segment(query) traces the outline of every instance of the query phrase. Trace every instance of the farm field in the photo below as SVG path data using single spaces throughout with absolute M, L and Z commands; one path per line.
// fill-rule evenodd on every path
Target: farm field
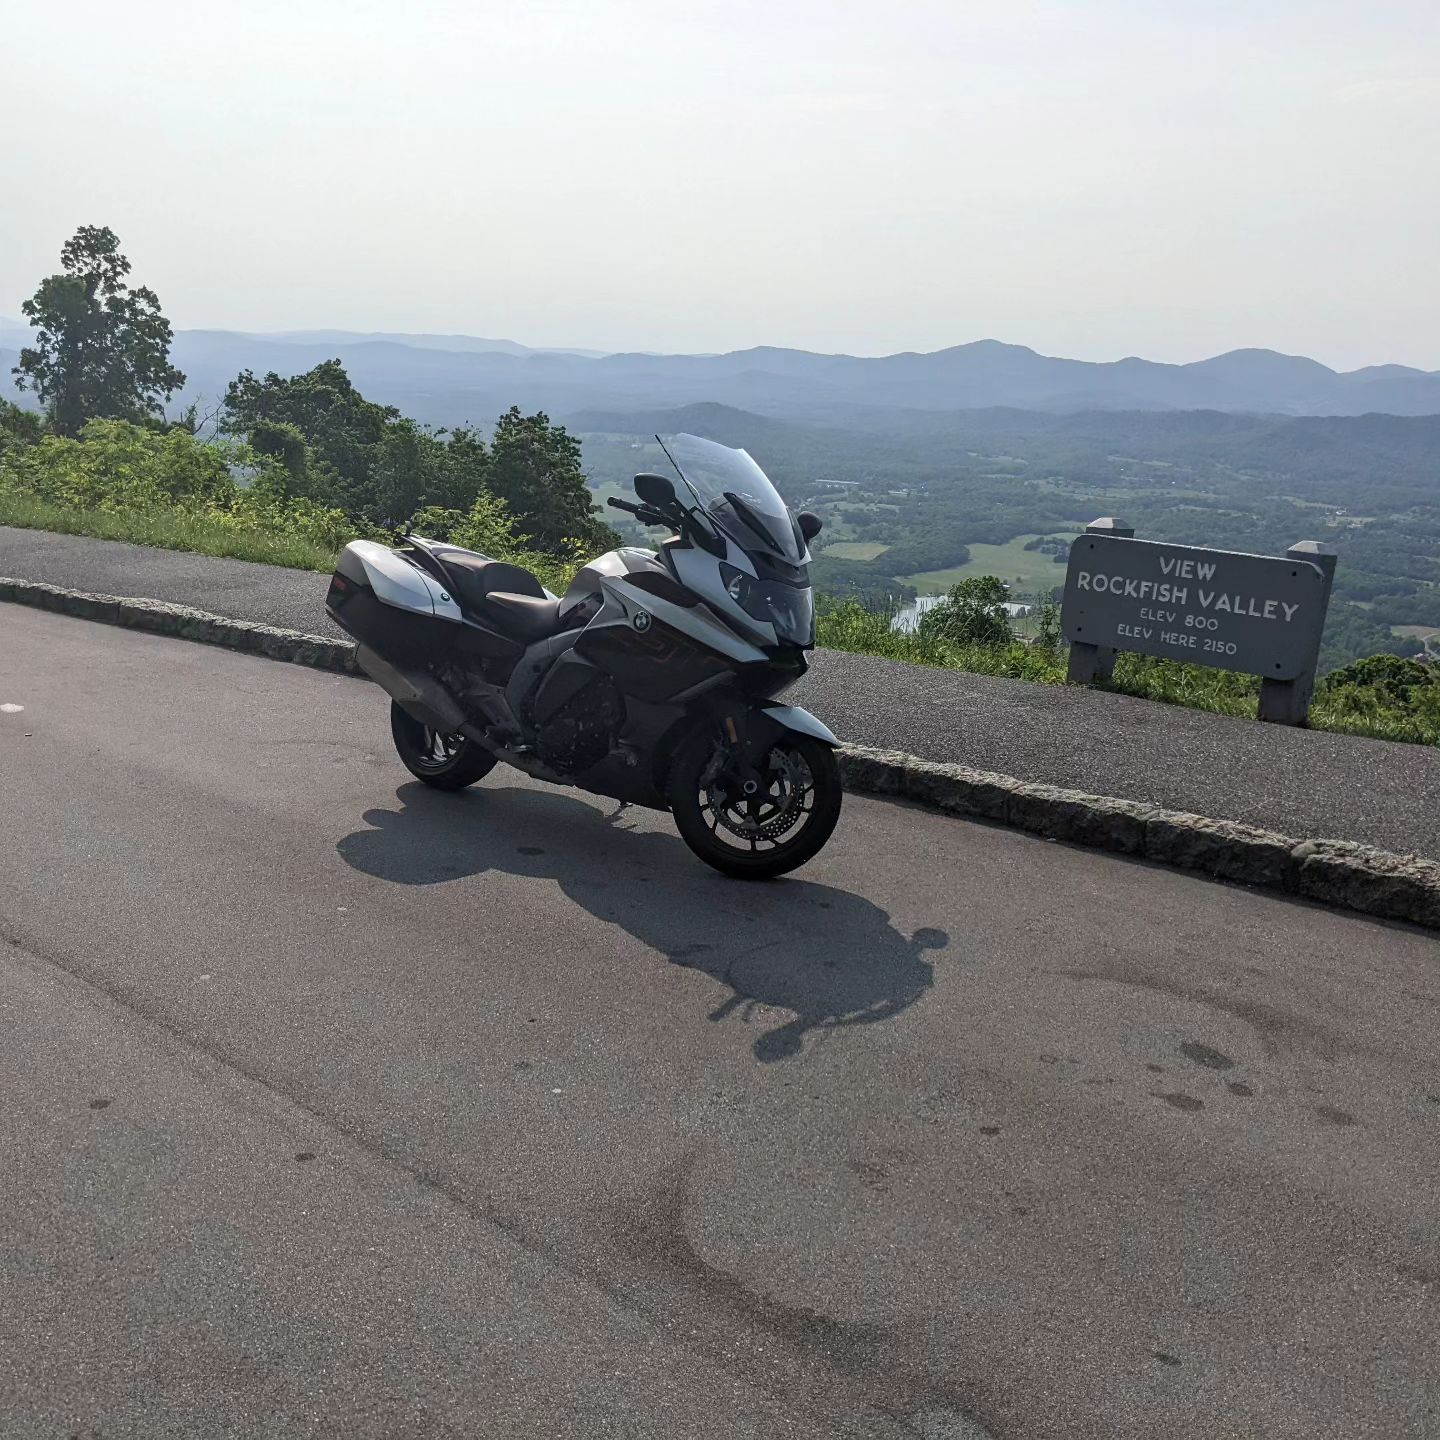
M 971 559 L 966 565 L 898 577 L 924 594 L 945 593 L 950 587 L 971 576 L 993 575 L 1006 582 L 1016 593 L 1031 593 L 1047 590 L 1064 582 L 1065 566 L 1054 562 L 1048 553 L 1024 550 L 1025 543 L 1039 537 L 1026 533 L 1002 545 L 969 544 Z
M 837 541 L 825 547 L 823 553 L 834 558 L 857 561 L 870 561 L 887 552 L 891 547 L 883 543 L 866 541 Z

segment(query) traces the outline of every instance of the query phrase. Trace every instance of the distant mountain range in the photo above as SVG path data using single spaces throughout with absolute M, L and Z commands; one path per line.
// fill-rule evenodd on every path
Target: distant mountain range
M 323 345 L 372 343 L 393 344 L 414 348 L 466 353 L 488 352 L 512 355 L 561 354 L 590 358 L 599 358 L 611 352 L 564 347 L 529 347 L 510 340 L 486 338 L 455 334 L 417 334 L 386 332 L 360 332 L 321 329 L 243 335 L 246 340 L 271 340 L 297 344 Z M 222 335 L 234 332 L 214 332 Z
M 949 412 L 887 412 L 867 412 L 869 424 L 846 428 L 811 426 L 707 402 L 666 410 L 609 412 L 581 411 L 562 417 L 576 433 L 643 440 L 646 436 L 688 432 L 747 449 L 809 477 L 818 455 L 841 478 L 894 473 L 896 461 L 947 465 L 959 457 L 1009 452 L 1012 447 L 1054 447 L 1054 455 L 1081 461 L 1087 467 L 1114 462 L 1117 475 L 1132 461 L 1115 457 L 1183 457 L 1188 462 L 1219 460 L 1241 472 L 1249 462 L 1273 473 L 1297 472 L 1311 480 L 1366 487 L 1367 500 L 1399 478 L 1435 488 L 1435 458 L 1440 455 L 1440 415 L 1398 417 L 1377 413 L 1360 416 L 1294 417 L 1209 410 L 1044 412 L 1000 407 Z
M 297 373 L 327 358 L 340 357 L 362 392 L 432 424 L 487 423 L 512 403 L 562 416 L 585 411 L 624 412 L 714 402 L 784 419 L 875 428 L 887 416 L 1007 407 L 1040 412 L 1207 410 L 1280 415 L 1440 414 L 1440 373 L 1392 364 L 1339 373 L 1311 359 L 1251 348 L 1180 366 L 1132 358 L 1101 364 L 1043 356 L 1028 348 L 986 339 L 927 354 L 907 353 L 871 358 L 762 347 L 716 355 L 661 355 L 530 348 L 512 341 L 463 336 L 371 334 L 326 329 L 270 335 L 212 330 L 178 331 L 171 358 L 190 377 L 184 399 L 218 397 L 240 369 Z M 10 367 L 30 331 L 17 322 L 0 320 L 0 386 L 11 395 Z

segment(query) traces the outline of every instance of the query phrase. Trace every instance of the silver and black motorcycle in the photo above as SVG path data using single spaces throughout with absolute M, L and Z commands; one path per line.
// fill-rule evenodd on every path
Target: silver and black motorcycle
M 392 696 L 391 729 L 400 759 L 417 778 L 438 789 L 457 790 L 476 782 L 501 760 L 534 777 L 672 813 L 681 835 L 701 860 L 730 875 L 761 878 L 782 874 L 814 858 L 835 829 L 843 796 L 834 734 L 804 709 L 774 703 L 805 671 L 816 634 L 807 545 L 821 528 L 813 513 L 794 516 L 749 454 L 685 434 L 661 442 L 681 484 L 655 473 L 635 476 L 636 503 L 611 498 L 610 505 L 671 532 L 654 551 L 624 546 L 590 562 L 558 598 L 525 569 L 457 546 L 409 535 L 399 549 L 359 540 L 344 548 L 327 594 L 327 612 L 358 641 L 357 663 Z

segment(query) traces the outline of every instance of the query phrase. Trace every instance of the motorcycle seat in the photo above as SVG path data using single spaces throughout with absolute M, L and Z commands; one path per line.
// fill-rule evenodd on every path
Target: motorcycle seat
M 507 562 L 491 559 L 477 553 L 456 549 L 439 551 L 437 556 L 450 580 L 452 588 L 464 608 L 474 611 L 481 609 L 487 598 L 497 591 L 528 597 L 545 598 L 544 588 L 536 577 L 524 568 Z
M 560 619 L 561 601 L 502 591 L 491 591 L 486 598 L 486 603 L 496 617 L 500 629 L 515 640 L 528 645 L 556 634 L 563 628 Z

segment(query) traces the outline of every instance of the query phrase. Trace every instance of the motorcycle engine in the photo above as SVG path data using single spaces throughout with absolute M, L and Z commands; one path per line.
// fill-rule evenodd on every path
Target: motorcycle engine
M 536 732 L 536 748 L 547 764 L 562 772 L 577 773 L 597 764 L 609 753 L 613 739 L 625 717 L 623 698 L 609 677 L 600 676 L 588 684 L 557 710 Z

